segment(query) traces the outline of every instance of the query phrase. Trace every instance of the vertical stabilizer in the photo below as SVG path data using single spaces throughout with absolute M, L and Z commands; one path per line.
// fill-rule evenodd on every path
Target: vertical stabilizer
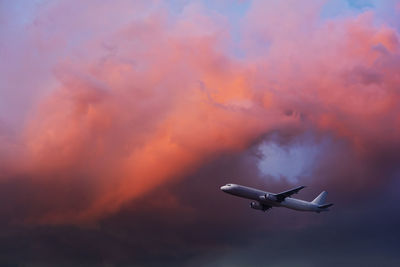
M 327 192 L 325 191 L 322 192 L 311 202 L 316 204 L 318 205 L 321 205 L 325 203 L 326 203 Z

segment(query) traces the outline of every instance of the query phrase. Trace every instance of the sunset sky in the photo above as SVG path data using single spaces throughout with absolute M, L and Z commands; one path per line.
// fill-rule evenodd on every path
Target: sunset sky
M 400 1 L 356 0 L 214 0 L 137 1 L 133 0 L 0 0 L 0 265 L 13 266 L 266 266 L 400 266 L 400 81 Z M 265 213 L 248 208 L 250 201 L 229 196 L 218 189 L 225 183 L 237 183 L 277 193 L 301 185 L 308 186 L 296 197 L 310 201 L 323 190 L 329 191 L 328 200 L 335 203 L 330 212 L 315 214 L 275 208 Z

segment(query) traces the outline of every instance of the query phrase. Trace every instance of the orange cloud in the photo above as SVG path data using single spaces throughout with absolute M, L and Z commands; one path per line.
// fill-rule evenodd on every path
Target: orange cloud
M 48 223 L 80 223 L 94 220 L 117 210 L 124 204 L 173 179 L 178 179 L 220 153 L 243 150 L 262 135 L 271 131 L 289 128 L 302 129 L 311 126 L 320 131 L 332 132 L 340 138 L 348 140 L 362 153 L 368 153 L 368 143 L 379 137 L 394 143 L 399 133 L 399 99 L 398 88 L 399 45 L 396 31 L 387 26 L 374 26 L 371 12 L 352 18 L 324 21 L 318 21 L 319 3 L 304 7 L 308 12 L 291 12 L 282 4 L 275 2 L 273 6 L 282 12 L 269 11 L 265 18 L 266 3 L 256 2 L 244 19 L 242 47 L 247 56 L 239 60 L 223 49 L 232 42 L 228 33 L 229 25 L 223 17 L 209 12 L 202 6 L 189 4 L 177 18 L 170 17 L 164 8 L 136 7 L 135 14 L 143 10 L 143 15 L 132 20 L 119 18 L 120 23 L 116 27 L 109 22 L 102 22 L 99 27 L 93 21 L 100 21 L 103 16 L 114 20 L 119 12 L 129 18 L 124 8 L 130 7 L 128 2 L 121 0 L 121 7 L 109 11 L 102 6 L 92 9 L 93 1 L 87 6 L 91 16 L 86 18 L 87 10 L 78 12 L 76 25 L 61 11 L 72 6 L 64 2 L 39 15 L 33 32 L 39 49 L 62 51 L 53 73 L 57 81 L 29 118 L 23 134 L 23 143 L 27 146 L 20 160 L 20 173 L 30 177 L 41 189 L 30 200 L 29 205 L 41 207 L 33 210 L 28 216 L 30 220 Z

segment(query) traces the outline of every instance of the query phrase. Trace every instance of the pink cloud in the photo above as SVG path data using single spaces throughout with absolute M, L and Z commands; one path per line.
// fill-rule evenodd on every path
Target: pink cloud
M 83 4 L 67 1 L 61 1 L 43 8 L 28 30 L 30 37 L 22 44 L 31 46 L 26 53 L 40 55 L 26 65 L 30 72 L 27 77 L 16 67 L 23 64 L 23 58 L 14 57 L 12 73 L 28 84 L 38 74 L 41 79 L 32 89 L 25 85 L 23 90 L 33 95 L 40 94 L 40 101 L 31 108 L 21 132 L 21 158 L 10 157 L 14 149 L 7 145 L 1 156 L 13 161 L 6 167 L 9 177 L 18 174 L 28 178 L 41 189 L 34 192 L 29 204 L 32 209 L 28 216 L 28 220 L 50 223 L 79 223 L 94 220 L 117 210 L 124 204 L 173 179 L 178 179 L 220 153 L 244 150 L 261 135 L 276 130 L 313 128 L 322 133 L 328 132 L 349 142 L 351 148 L 362 156 L 370 152 L 371 142 L 396 143 L 400 128 L 398 60 L 399 52 L 398 33 L 390 27 L 373 25 L 373 13 L 362 14 L 355 18 L 323 21 L 318 20 L 319 3 L 309 3 L 304 7 L 289 1 L 299 12 L 278 1 L 273 3 L 255 2 L 243 21 L 242 46 L 247 56 L 239 60 L 231 56 L 223 49 L 231 43 L 228 20 L 198 4 L 189 4 L 177 18 L 170 15 L 163 3 L 133 4 L 129 1 L 119 1 L 111 6 L 90 0 Z M 71 200 L 71 196 L 83 201 Z

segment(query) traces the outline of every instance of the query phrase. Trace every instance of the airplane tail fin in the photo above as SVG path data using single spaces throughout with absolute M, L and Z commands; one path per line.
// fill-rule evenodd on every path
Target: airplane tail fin
M 322 205 L 326 202 L 327 192 L 325 191 L 322 192 L 311 202 L 318 205 Z

